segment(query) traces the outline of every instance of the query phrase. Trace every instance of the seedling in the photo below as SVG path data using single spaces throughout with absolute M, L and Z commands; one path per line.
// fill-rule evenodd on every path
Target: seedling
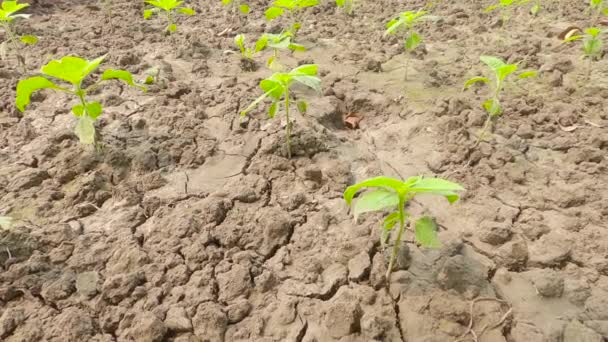
M 537 16 L 540 11 L 542 10 L 541 1 L 542 0 L 536 0 L 533 6 L 531 7 L 530 12 L 533 16 Z
M 514 73 L 518 70 L 518 64 L 507 64 L 499 58 L 490 56 L 480 56 L 480 60 L 489 67 L 493 74 L 493 81 L 486 77 L 482 76 L 474 77 L 466 81 L 464 86 L 465 90 L 475 83 L 486 83 L 491 89 L 491 97 L 483 103 L 483 107 L 486 111 L 488 115 L 481 133 L 475 145 L 476 146 L 479 144 L 493 120 L 502 114 L 503 110 L 500 101 L 501 94 L 508 76 Z M 516 76 L 520 79 L 534 77 L 537 75 L 537 71 L 523 71 Z
M 102 114 L 102 105 L 98 102 L 88 102 L 87 95 L 108 80 L 119 79 L 131 86 L 146 91 L 145 87 L 134 83 L 132 75 L 128 71 L 109 69 L 105 70 L 99 80 L 87 88 L 83 88 L 82 84 L 84 79 L 95 70 L 105 60 L 105 55 L 91 61 L 72 56 L 64 57 L 60 60 L 53 60 L 41 68 L 42 76 L 37 76 L 18 81 L 16 95 L 16 106 L 22 113 L 30 102 L 31 95 L 35 92 L 42 89 L 52 89 L 74 95 L 80 102 L 72 107 L 73 114 L 79 118 L 75 131 L 81 142 L 85 144 L 95 144 L 95 131 L 94 122 Z M 53 79 L 61 81 L 68 85 L 60 85 L 54 82 Z
M 235 44 L 239 49 L 241 53 L 241 67 L 245 70 L 251 71 L 255 69 L 255 62 L 253 59 L 254 55 L 258 53 L 264 49 L 266 45 L 267 41 L 266 39 L 260 39 L 256 42 L 254 47 L 252 48 L 246 46 L 246 38 L 244 34 L 240 34 L 235 37 Z
M 435 248 L 441 245 L 437 235 L 437 230 L 433 220 L 428 217 L 424 217 L 414 221 L 406 210 L 406 205 L 418 194 L 433 194 L 445 197 L 451 205 L 459 199 L 457 192 L 465 190 L 461 185 L 438 178 L 427 178 L 420 176 L 410 177 L 404 181 L 382 176 L 369 179 L 348 187 L 344 193 L 344 198 L 348 204 L 352 206 L 353 198 L 358 191 L 364 188 L 371 188 L 375 190 L 366 192 L 359 196 L 353 207 L 353 213 L 356 222 L 360 214 L 367 212 L 389 210 L 393 211 L 384 218 L 382 226 L 381 242 L 383 248 L 393 229 L 399 222 L 399 229 L 395 238 L 386 275 L 387 282 L 389 281 L 405 230 L 409 228 L 414 233 L 415 241 L 424 247 Z M 411 222 L 415 222 L 412 230 Z
M 174 22 L 174 18 L 175 12 L 191 16 L 195 14 L 195 12 L 192 8 L 186 7 L 181 6 L 184 1 L 174 0 L 145 0 L 145 2 L 153 7 L 152 9 L 148 9 L 144 10 L 144 19 L 148 19 L 155 13 L 159 14 L 162 12 L 166 18 L 167 22 L 167 26 L 166 28 L 167 32 L 172 33 L 177 30 L 177 26 Z
M 337 7 L 342 8 L 342 9 L 346 15 L 352 16 L 353 15 L 354 7 L 354 0 L 336 0 L 336 3 Z
M 221 0 L 223 5 L 227 7 L 230 7 L 232 13 L 235 15 L 239 12 L 244 15 L 245 15 L 249 14 L 251 10 L 249 5 L 243 3 L 239 0 Z
M 281 101 L 285 108 L 285 114 L 287 123 L 285 128 L 287 152 L 288 158 L 291 158 L 291 132 L 290 109 L 290 104 L 292 100 L 292 92 L 291 87 L 296 83 L 306 86 L 318 92 L 321 90 L 321 81 L 317 76 L 318 66 L 313 64 L 302 65 L 294 69 L 287 73 L 275 73 L 268 78 L 261 81 L 260 88 L 265 92 L 252 102 L 245 110 L 241 111 L 241 116 L 244 116 L 266 98 L 270 98 L 271 102 L 268 112 L 269 118 L 274 118 L 279 109 Z M 305 113 L 307 108 L 307 103 L 301 100 L 297 102 L 297 108 L 301 113 Z
M 21 52 L 21 51 L 18 41 L 25 44 L 32 45 L 37 43 L 38 39 L 36 36 L 30 35 L 25 35 L 18 38 L 12 27 L 13 23 L 15 19 L 22 18 L 27 19 L 31 15 L 16 13 L 30 6 L 28 3 L 18 3 L 18 1 L 3 1 L 0 10 L 0 22 L 6 34 L 8 40 L 0 44 L 0 56 L 2 60 L 6 59 L 7 42 L 11 44 L 13 51 L 16 56 L 19 65 L 24 73 L 26 72 L 25 65 L 25 59 Z
M 584 54 L 582 58 L 587 58 L 588 62 L 586 79 L 589 80 L 591 76 L 591 62 L 595 61 L 600 59 L 602 55 L 603 43 L 601 39 L 601 34 L 605 32 L 600 29 L 595 27 L 591 27 L 584 30 L 585 35 L 574 35 L 569 37 L 564 40 L 564 42 L 570 42 L 583 39 L 582 49 Z
M 608 1 L 606 0 L 590 0 L 589 4 L 589 8 L 594 17 L 594 21 L 597 22 L 597 21 L 601 16 L 603 12 L 604 15 L 608 15 Z
M 488 13 L 498 9 L 501 15 L 500 20 L 501 18 L 501 26 L 505 27 L 504 26 L 512 16 L 513 12 L 517 6 L 521 6 L 529 2 L 531 0 L 499 0 L 498 2 L 486 8 L 484 12 Z M 540 10 L 540 8 L 537 9 Z
M 293 35 L 290 31 L 286 31 L 279 34 L 275 34 L 265 33 L 256 44 L 260 44 L 261 48 L 264 49 L 267 47 L 273 49 L 273 56 L 270 57 L 267 62 L 267 66 L 274 71 L 281 71 L 284 67 L 280 64 L 279 59 L 279 51 L 283 50 L 298 51 L 304 51 L 307 49 L 305 47 L 299 44 L 293 42 Z
M 386 24 L 386 29 L 384 36 L 391 34 L 395 34 L 399 33 L 403 34 L 405 46 L 406 54 L 415 50 L 422 42 L 422 38 L 419 33 L 415 31 L 416 25 L 424 21 L 435 19 L 436 17 L 428 15 L 426 11 L 422 10 L 417 11 L 408 11 L 400 13 L 397 17 L 393 19 Z M 405 66 L 405 78 L 407 81 L 408 75 L 408 69 L 409 59 L 406 55 Z
M 275 0 L 271 7 L 266 10 L 265 16 L 268 21 L 274 20 L 288 12 L 290 24 L 288 31 L 295 37 L 302 24 L 304 9 L 315 6 L 319 4 L 319 0 Z

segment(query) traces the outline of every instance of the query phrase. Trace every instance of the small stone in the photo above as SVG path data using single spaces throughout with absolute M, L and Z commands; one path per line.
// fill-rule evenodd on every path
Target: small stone
M 482 226 L 482 227 L 478 234 L 479 238 L 482 242 L 488 243 L 492 245 L 499 245 L 504 243 L 509 240 L 512 234 L 509 225 L 493 222 Z
M 359 281 L 365 278 L 369 273 L 371 266 L 371 262 L 369 256 L 366 252 L 362 252 L 353 258 L 348 262 L 349 278 L 352 281 Z
M 98 273 L 93 271 L 94 272 L 86 272 L 78 274 L 76 281 L 76 286 L 77 292 L 85 297 L 90 298 L 97 294 L 99 285 L 99 277 Z
M 165 318 L 164 322 L 167 328 L 172 331 L 181 332 L 188 332 L 193 330 L 192 324 L 187 314 L 186 310 L 182 307 L 171 307 L 168 311 Z

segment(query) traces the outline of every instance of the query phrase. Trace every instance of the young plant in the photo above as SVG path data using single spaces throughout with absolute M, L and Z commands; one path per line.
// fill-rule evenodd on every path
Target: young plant
M 354 0 L 336 0 L 336 3 L 337 7 L 342 8 L 342 9 L 346 15 L 352 16 L 353 15 L 354 7 Z
M 293 34 L 288 31 L 277 34 L 266 33 L 260 38 L 255 46 L 259 45 L 261 49 L 270 48 L 273 50 L 273 56 L 270 57 L 267 62 L 267 67 L 274 71 L 280 71 L 285 68 L 279 61 L 279 51 L 285 50 L 296 51 L 306 51 L 306 48 L 302 45 L 293 42 Z
M 261 39 L 256 42 L 254 47 L 252 48 L 246 46 L 246 38 L 244 34 L 240 34 L 235 37 L 235 44 L 239 49 L 241 53 L 241 66 L 244 70 L 248 71 L 252 71 L 256 69 L 256 65 L 253 59 L 254 55 L 258 53 L 264 49 L 266 45 L 266 41 Z
M 314 90 L 320 93 L 321 87 L 321 81 L 317 76 L 318 66 L 313 64 L 308 64 L 297 67 L 287 73 L 275 73 L 268 78 L 261 81 L 259 86 L 265 92 L 252 102 L 245 110 L 241 111 L 241 116 L 244 116 L 266 98 L 270 98 L 271 102 L 268 112 L 269 118 L 274 118 L 282 102 L 284 106 L 287 124 L 285 129 L 287 152 L 288 158 L 291 158 L 291 132 L 290 109 L 290 104 L 292 100 L 292 86 L 297 83 L 301 84 Z M 301 113 L 305 113 L 307 108 L 307 103 L 304 101 L 297 101 L 297 108 Z
M 542 8 L 541 4 L 541 0 L 536 0 L 533 6 L 531 7 L 530 12 L 533 16 L 537 16 L 540 12 Z
M 601 16 L 603 14 L 608 16 L 608 1 L 606 0 L 590 0 L 589 3 L 589 8 L 594 17 L 594 22 L 598 22 L 597 21 Z
M 195 12 L 192 8 L 186 7 L 181 6 L 184 1 L 174 0 L 145 0 L 145 2 L 153 7 L 152 9 L 148 9 L 144 10 L 144 19 L 149 19 L 154 13 L 158 13 L 162 12 L 166 18 L 167 22 L 166 30 L 170 33 L 177 31 L 177 26 L 174 22 L 174 18 L 175 12 L 191 16 L 195 14 Z
M 399 33 L 403 34 L 406 54 L 415 50 L 422 42 L 422 38 L 419 33 L 415 31 L 416 25 L 424 21 L 435 19 L 436 17 L 428 15 L 426 11 L 421 10 L 417 11 L 408 11 L 402 12 L 395 18 L 390 21 L 386 24 L 386 29 L 384 36 L 391 34 L 395 34 Z M 407 81 L 408 75 L 408 69 L 409 59 L 406 55 L 405 68 L 405 78 Z
M 583 39 L 582 49 L 584 54 L 582 58 L 587 58 L 588 62 L 586 79 L 589 80 L 591 76 L 591 62 L 599 60 L 601 57 L 603 49 L 603 43 L 600 36 L 604 33 L 601 29 L 595 27 L 591 27 L 584 30 L 585 35 L 574 35 L 565 39 L 564 42 L 570 42 Z
M 229 6 L 233 15 L 236 15 L 238 11 L 239 12 L 243 15 L 245 15 L 249 14 L 251 10 L 249 5 L 243 3 L 242 4 L 240 0 L 222 0 L 222 5 L 223 5 L 227 7 Z
M 31 15 L 16 13 L 30 6 L 28 3 L 18 3 L 18 1 L 5 1 L 2 1 L 0 12 L 0 23 L 4 30 L 8 40 L 0 44 L 0 55 L 4 61 L 7 49 L 6 45 L 8 41 L 11 45 L 14 53 L 23 72 L 25 72 L 25 59 L 21 52 L 21 51 L 17 37 L 12 27 L 15 19 L 22 18 L 28 19 Z M 36 36 L 30 35 L 25 35 L 18 38 L 21 43 L 32 45 L 37 43 L 38 39 Z
M 84 79 L 99 67 L 106 55 L 90 61 L 77 57 L 64 57 L 60 60 L 53 60 L 41 68 L 41 73 L 45 76 L 36 76 L 19 81 L 17 85 L 16 96 L 16 106 L 22 113 L 30 102 L 31 95 L 35 92 L 42 89 L 52 89 L 70 94 L 78 99 L 78 103 L 72 107 L 73 114 L 79 118 L 75 131 L 81 142 L 85 144 L 95 144 L 95 131 L 94 122 L 102 114 L 102 105 L 98 102 L 91 102 L 87 100 L 87 95 L 108 80 L 118 79 L 133 87 L 146 91 L 146 88 L 134 83 L 132 75 L 128 71 L 109 69 L 105 70 L 99 80 L 85 89 L 82 84 Z M 61 80 L 64 84 L 60 85 L 53 80 Z
M 266 9 L 265 16 L 268 21 L 271 21 L 287 13 L 289 15 L 290 25 L 288 31 L 295 37 L 302 24 L 304 10 L 307 8 L 316 6 L 319 4 L 319 0 L 275 0 L 270 8 Z
M 424 247 L 436 247 L 440 246 L 435 225 L 432 219 L 425 217 L 418 220 L 412 220 L 410 215 L 406 210 L 406 206 L 417 194 L 432 194 L 446 197 L 450 205 L 459 199 L 457 192 L 465 190 L 461 185 L 438 178 L 427 178 L 420 176 L 410 177 L 404 181 L 382 176 L 366 180 L 348 187 L 344 193 L 344 198 L 348 204 L 353 207 L 355 222 L 360 214 L 367 212 L 389 210 L 393 211 L 384 218 L 382 226 L 381 242 L 383 246 L 395 226 L 399 223 L 399 228 L 394 243 L 385 279 L 390 282 L 390 276 L 405 230 L 409 228 L 414 234 L 415 240 Z M 358 191 L 365 188 L 373 188 L 374 190 L 363 193 L 352 206 L 352 202 L 355 195 Z
M 514 11 L 517 6 L 521 6 L 529 2 L 531 0 L 499 0 L 498 2 L 486 8 L 484 12 L 488 13 L 498 9 L 501 14 L 500 20 L 501 18 L 501 26 L 505 27 L 504 26 L 511 17 Z M 540 8 L 537 9 L 540 10 Z
M 480 60 L 489 67 L 493 74 L 493 80 L 483 76 L 474 77 L 466 81 L 464 87 L 466 91 L 472 84 L 481 83 L 487 84 L 491 89 L 491 97 L 483 103 L 483 107 L 486 111 L 488 115 L 481 133 L 475 145 L 476 146 L 479 144 L 493 120 L 502 114 L 503 110 L 500 101 L 500 97 L 505 85 L 506 80 L 508 76 L 514 73 L 518 70 L 518 64 L 507 64 L 499 58 L 490 56 L 480 56 Z M 537 71 L 524 71 L 516 76 L 520 79 L 533 77 L 537 75 Z

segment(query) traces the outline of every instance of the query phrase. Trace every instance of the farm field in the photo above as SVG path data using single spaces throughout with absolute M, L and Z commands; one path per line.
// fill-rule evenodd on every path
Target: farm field
M 32 15 L 12 21 L 10 34 L 3 22 L 0 73 L 0 341 L 276 342 L 392 341 L 415 342 L 605 342 L 608 338 L 608 12 L 608 0 L 594 8 L 585 0 L 531 1 L 489 11 L 495 1 L 354 1 L 352 12 L 326 0 L 291 14 L 267 2 L 184 1 L 169 17 L 140 0 L 30 0 L 29 6 L 15 13 Z M 278 0 L 282 3 L 314 4 L 316 0 Z

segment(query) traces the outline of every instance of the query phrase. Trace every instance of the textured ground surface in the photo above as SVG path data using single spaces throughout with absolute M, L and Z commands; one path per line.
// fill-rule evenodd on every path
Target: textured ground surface
M 97 125 L 105 147 L 99 153 L 79 144 L 72 131 L 71 99 L 57 93 L 41 92 L 24 115 L 13 108 L 15 85 L 20 76 L 12 59 L 0 65 L 0 213 L 17 218 L 15 228 L 0 233 L 0 341 L 397 341 L 420 342 L 474 341 L 467 332 L 470 322 L 480 342 L 601 342 L 608 337 L 608 83 L 606 59 L 594 64 L 591 82 L 583 82 L 587 64 L 579 59 L 579 46 L 563 46 L 555 36 L 564 25 L 590 26 L 581 1 L 561 1 L 535 18 L 521 10 L 503 30 L 496 25 L 496 15 L 483 14 L 481 1 L 443 1 L 432 11 L 442 19 L 421 28 L 426 43 L 410 63 L 409 80 L 404 82 L 402 44 L 395 38 L 382 39 L 384 23 L 400 10 L 420 8 L 423 2 L 358 2 L 354 18 L 345 17 L 329 1 L 311 11 L 299 35 L 309 51 L 284 58 L 284 64 L 319 63 L 324 93 L 311 99 L 308 115 L 295 117 L 294 158 L 287 160 L 282 149 L 284 120 L 268 121 L 260 109 L 242 123 L 236 114 L 260 93 L 256 82 L 270 73 L 262 67 L 251 73 L 241 72 L 232 44 L 236 32 L 253 37 L 273 28 L 262 19 L 263 3 L 251 3 L 255 11 L 241 29 L 216 3 L 193 4 L 200 14 L 179 21 L 180 30 L 172 39 L 162 36 L 159 20 L 144 22 L 139 1 L 114 1 L 113 34 L 96 2 L 34 1 L 31 20 L 21 23 L 21 32 L 40 35 L 40 44 L 26 52 L 31 74 L 51 58 L 71 54 L 92 58 L 110 52 L 106 67 L 123 67 L 142 78 L 144 70 L 157 66 L 162 72 L 146 95 L 114 83 L 92 96 L 107 108 Z M 428 251 L 412 245 L 402 249 L 401 262 L 388 287 L 384 278 L 386 263 L 378 242 L 379 215 L 369 215 L 355 225 L 341 196 L 347 184 L 379 174 L 401 177 L 420 174 L 442 176 L 462 183 L 468 191 L 454 207 L 431 197 L 411 203 L 411 212 L 433 214 L 441 226 L 442 249 Z M 477 57 L 481 54 L 495 55 L 542 72 L 538 79 L 510 88 L 492 140 L 475 147 L 475 134 L 483 124 L 483 87 L 462 92 L 463 81 L 484 71 Z M 359 130 L 346 130 L 341 117 L 353 111 L 363 118 Z

